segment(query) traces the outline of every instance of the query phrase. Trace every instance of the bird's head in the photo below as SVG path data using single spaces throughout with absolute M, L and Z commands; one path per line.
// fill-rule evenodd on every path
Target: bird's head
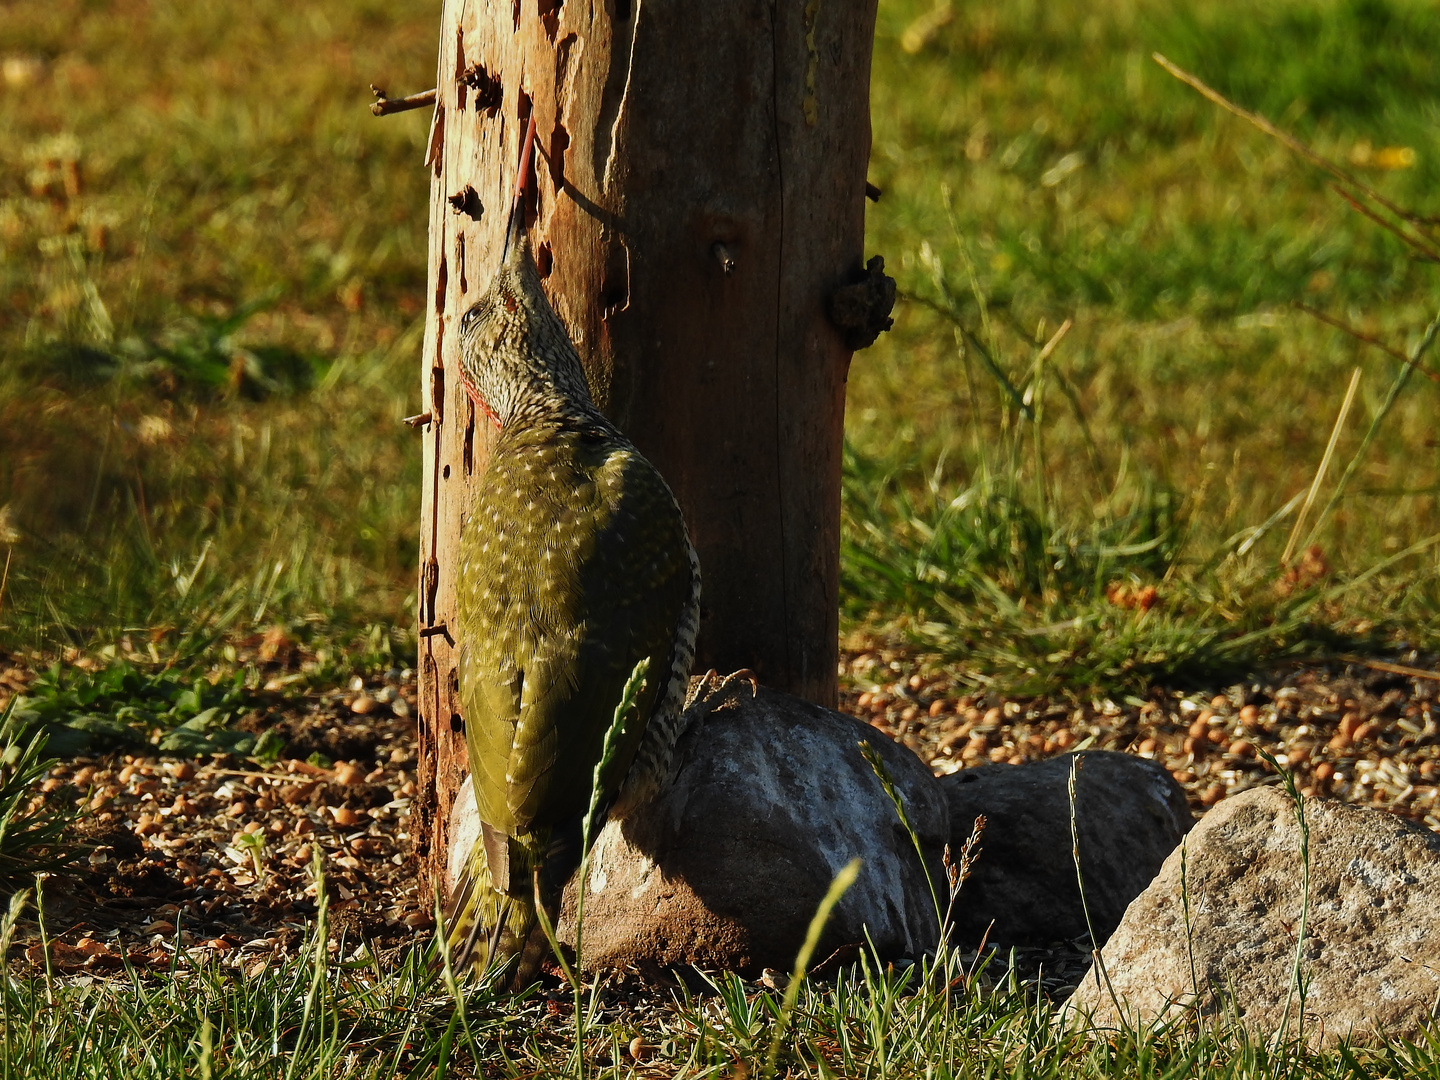
M 478 299 L 460 318 L 460 368 L 464 389 L 497 427 L 503 427 L 526 401 L 549 398 L 589 402 L 589 392 L 582 365 L 566 331 L 544 293 L 524 223 L 525 186 L 532 173 L 531 157 L 535 123 L 532 111 L 521 160 L 520 173 L 508 221 L 500 265 Z

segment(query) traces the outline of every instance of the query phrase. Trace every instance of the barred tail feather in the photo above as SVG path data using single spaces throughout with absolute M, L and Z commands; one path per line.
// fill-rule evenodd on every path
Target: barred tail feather
M 535 924 L 533 897 L 501 893 L 493 888 L 483 844 L 477 841 L 448 898 L 444 914 L 447 946 L 453 967 L 458 973 L 473 968 L 483 973 L 507 967 L 520 953 Z

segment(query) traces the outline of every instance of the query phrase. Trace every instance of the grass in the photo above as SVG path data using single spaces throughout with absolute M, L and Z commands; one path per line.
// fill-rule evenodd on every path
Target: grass
M 0 506 L 13 559 L 0 613 L 0 637 L 15 648 L 112 643 L 127 628 L 171 628 L 203 648 L 227 631 L 278 623 L 330 622 L 335 638 L 407 611 L 417 547 L 419 454 L 397 421 L 418 396 L 414 375 L 424 278 L 426 177 L 418 166 L 422 122 L 376 121 L 364 108 L 366 81 L 413 86 L 433 79 L 434 12 L 424 5 L 338 4 L 304 9 L 264 2 L 237 19 L 226 7 L 164 2 L 104 11 L 79 2 L 16 7 L 0 30 L 0 54 L 13 59 L 0 128 Z
M 1399 202 L 1428 214 L 1439 157 L 1433 122 L 1440 83 L 1424 56 L 1437 31 L 1421 5 L 1367 2 L 1281 5 L 1237 19 L 1225 4 L 1115 4 L 1100 12 L 1024 3 L 987 8 L 883 4 L 876 58 L 874 179 L 886 193 L 871 217 L 871 245 L 889 256 L 905 298 L 894 331 L 855 361 L 850 381 L 843 596 L 849 626 L 911 639 L 982 683 L 1137 691 L 1152 682 L 1213 681 L 1292 655 L 1436 645 L 1437 561 L 1432 539 L 1437 483 L 1433 385 L 1397 378 L 1402 364 L 1300 311 L 1315 306 L 1401 349 L 1415 345 L 1434 314 L 1434 270 L 1325 188 L 1328 176 L 1170 77 L 1148 58 L 1156 49 L 1284 126 Z M 1312 483 L 1353 368 L 1362 372 L 1352 426 L 1337 431 L 1337 458 L 1349 464 L 1342 495 L 1314 535 L 1310 570 L 1279 565 L 1300 494 Z M 1323 506 L 1340 487 L 1334 472 L 1318 493 Z
M 1281 4 L 1241 20 L 1215 2 L 937 9 L 916 0 L 885 0 L 876 43 L 872 177 L 886 193 L 870 215 L 869 247 L 886 255 L 903 293 L 895 330 L 855 360 L 850 387 L 842 603 L 847 633 L 907 640 L 978 682 L 1131 692 L 1152 681 L 1210 681 L 1296 654 L 1436 646 L 1440 589 L 1435 549 L 1420 550 L 1342 588 L 1428 537 L 1438 482 L 1431 383 L 1414 380 L 1385 407 L 1399 362 L 1296 309 L 1304 301 L 1403 350 L 1433 313 L 1434 271 L 1328 191 L 1324 175 L 1169 77 L 1147 58 L 1157 48 L 1424 214 L 1439 176 L 1432 19 L 1408 0 Z M 216 9 L 156 2 L 139 18 L 62 3 L 20 8 L 0 32 L 0 54 L 34 61 L 9 80 L 0 136 L 0 538 L 11 566 L 0 602 L 0 643 L 45 651 L 113 645 L 127 631 L 161 633 L 164 659 L 202 667 L 217 643 L 275 623 L 333 643 L 352 642 L 374 625 L 410 626 L 416 565 L 419 460 L 413 434 L 396 422 L 413 408 L 424 274 L 423 116 L 374 120 L 363 107 L 369 80 L 398 92 L 433 79 L 433 10 L 423 5 L 261 5 L 244 21 Z M 1312 482 L 1351 371 L 1363 377 L 1335 456 L 1356 466 L 1297 587 L 1278 566 L 1301 491 Z M 1384 421 L 1360 456 L 1361 431 L 1385 408 Z
M 847 418 L 842 614 L 851 640 L 900 639 L 977 683 L 1080 692 L 1215 680 L 1296 655 L 1440 648 L 1440 549 L 1433 540 L 1440 475 L 1433 383 L 1403 376 L 1402 362 L 1300 311 L 1304 302 L 1404 352 L 1417 344 L 1436 307 L 1435 270 L 1330 192 L 1325 175 L 1170 77 L 1148 59 L 1157 50 L 1423 215 L 1433 215 L 1440 172 L 1440 26 L 1416 0 L 1290 0 L 1243 12 L 1216 0 L 974 5 L 882 0 L 875 55 L 871 178 L 885 193 L 869 215 L 868 249 L 883 254 L 902 291 L 895 329 L 854 360 Z M 160 739 L 182 729 L 212 743 L 259 692 L 260 673 L 235 645 L 273 627 L 309 649 L 311 679 L 411 657 L 420 465 L 414 435 L 397 422 L 415 409 L 425 273 L 424 115 L 371 118 L 366 83 L 400 93 L 432 85 L 437 6 L 412 2 L 218 5 L 57 1 L 8 7 L 0 43 L 0 648 L 49 669 L 25 705 L 58 730 Z M 462 1016 L 423 957 L 389 971 L 330 959 L 323 925 L 304 960 L 247 978 L 219 968 L 77 985 L 16 971 L 1 981 L 7 1075 L 336 1076 L 545 1073 L 571 1067 L 569 1031 L 537 1003 L 474 992 Z M 826 987 L 799 984 L 792 1002 L 729 976 L 647 1014 L 604 1011 L 587 1044 L 586 1071 L 648 1074 L 620 1050 L 640 1034 L 665 1072 L 738 1076 L 757 1067 L 785 1021 L 777 1069 L 810 1076 L 1440 1076 L 1434 1044 L 1309 1054 L 1224 1031 L 1171 1029 L 1088 1041 L 1052 1029 L 1049 1006 L 1000 978 L 937 994 L 924 963 L 900 972 L 867 966 Z M 1316 492 L 1298 560 L 1280 565 L 1302 500 Z M 1356 367 L 1362 372 L 1345 425 L 1333 425 Z M 1315 482 L 1334 429 L 1334 464 Z
M 863 961 L 825 986 L 802 981 L 787 991 L 772 991 L 730 975 L 714 976 L 705 995 L 680 992 L 634 1012 L 615 1008 L 616 991 L 603 992 L 608 1019 L 590 1028 L 585 1063 L 575 1071 L 567 1017 L 551 1013 L 542 997 L 514 998 L 471 987 L 459 1009 L 429 954 L 420 949 L 386 972 L 360 947 L 345 961 L 329 956 L 326 936 L 314 936 L 297 959 L 249 974 L 212 964 L 193 969 L 178 955 L 174 974 L 157 979 L 130 970 L 110 979 L 48 981 L 42 974 L 10 976 L 3 984 L 5 1074 L 14 1077 L 386 1077 L 582 1075 L 624 1077 L 656 1075 L 748 1077 L 763 1067 L 772 1046 L 779 1073 L 793 1076 L 1094 1078 L 1203 1076 L 1293 1078 L 1436 1075 L 1440 1060 L 1435 1043 L 1306 1052 L 1293 1043 L 1275 1046 L 1232 1030 L 1181 1027 L 1086 1038 L 1059 1027 L 1052 1009 L 1011 980 L 927 962 L 899 970 Z M 933 989 L 949 976 L 957 983 L 950 993 Z M 628 1052 L 637 1037 L 642 1048 L 638 1063 Z
M 64 831 L 79 816 L 74 807 L 59 806 L 35 792 L 36 787 L 57 759 L 47 754 L 47 738 L 44 732 L 27 732 L 15 715 L 13 703 L 0 710 L 0 895 L 12 895 L 33 879 L 36 873 L 59 869 L 74 857 L 74 848 Z

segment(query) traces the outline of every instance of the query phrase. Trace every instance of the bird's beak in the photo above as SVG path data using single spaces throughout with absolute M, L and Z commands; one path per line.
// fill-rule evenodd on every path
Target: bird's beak
M 532 105 L 517 173 L 516 186 L 510 210 L 502 252 L 502 265 L 509 257 L 512 250 L 518 251 L 525 224 L 524 204 L 527 190 L 533 174 L 533 152 L 536 123 L 536 110 Z

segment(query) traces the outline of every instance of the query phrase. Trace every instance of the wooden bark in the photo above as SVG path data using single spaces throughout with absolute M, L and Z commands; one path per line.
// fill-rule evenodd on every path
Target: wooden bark
M 466 768 L 453 661 L 454 553 L 472 484 L 483 469 L 493 433 L 458 387 L 454 325 L 488 282 L 498 257 L 524 122 L 534 102 L 541 154 L 531 233 L 552 302 L 578 344 L 597 402 L 659 468 L 680 500 L 701 560 L 704 583 L 697 669 L 751 669 L 768 685 L 834 706 L 838 641 L 838 544 L 844 391 L 850 352 L 826 317 L 826 298 L 861 269 L 866 168 L 870 144 L 868 94 L 875 0 L 711 0 L 697 4 L 631 0 L 445 0 L 437 93 L 427 164 L 433 171 L 430 211 L 430 301 L 423 363 L 426 427 L 420 594 L 420 782 L 416 835 L 423 861 L 442 872 L 448 811 Z

